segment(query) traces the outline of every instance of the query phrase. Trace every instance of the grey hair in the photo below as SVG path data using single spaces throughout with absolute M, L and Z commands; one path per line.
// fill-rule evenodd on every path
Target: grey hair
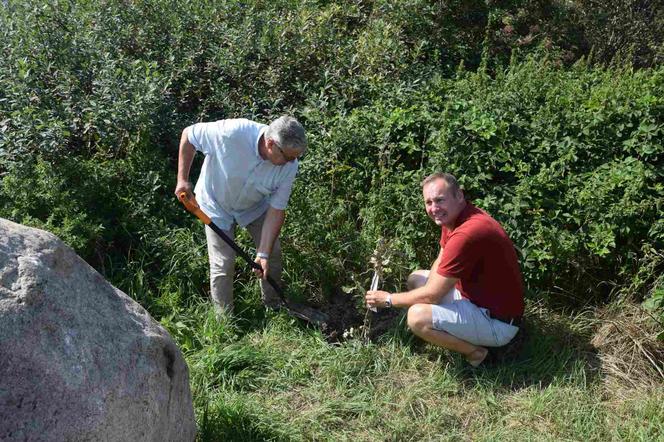
M 437 172 L 429 175 L 422 181 L 421 186 L 423 187 L 432 182 L 438 179 L 441 179 L 445 181 L 449 187 L 449 190 L 453 191 L 455 195 L 461 189 L 457 180 L 456 177 L 448 173 Z
M 270 124 L 266 132 L 266 138 L 274 140 L 279 147 L 292 149 L 298 151 L 298 156 L 302 155 L 306 152 L 308 144 L 304 128 L 295 118 L 288 116 L 281 116 Z

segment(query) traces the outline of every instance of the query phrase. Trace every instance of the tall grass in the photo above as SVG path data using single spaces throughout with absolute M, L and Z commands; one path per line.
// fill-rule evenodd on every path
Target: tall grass
M 298 441 L 455 440 L 657 440 L 664 437 L 664 388 L 633 390 L 631 397 L 618 399 L 605 389 L 598 359 L 589 343 L 593 328 L 593 315 L 589 312 L 573 317 L 551 311 L 541 305 L 528 304 L 529 334 L 519 357 L 497 366 L 472 369 L 462 358 L 414 339 L 398 323 L 376 342 L 368 342 L 358 337 L 330 346 L 319 331 L 283 314 L 272 314 L 256 322 L 252 312 L 258 301 L 257 286 L 241 293 L 238 315 L 217 320 L 209 307 L 203 304 L 185 314 L 185 327 L 162 320 L 175 336 L 189 335 L 195 344 L 185 352 L 189 364 L 199 426 L 199 439 L 203 441 L 292 440 Z

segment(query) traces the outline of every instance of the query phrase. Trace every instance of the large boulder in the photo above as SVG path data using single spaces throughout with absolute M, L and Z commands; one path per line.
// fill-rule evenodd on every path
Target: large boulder
M 186 364 L 180 351 L 165 329 L 152 319 L 145 309 L 114 287 L 53 234 L 0 219 L 0 441 L 193 441 L 196 429 Z

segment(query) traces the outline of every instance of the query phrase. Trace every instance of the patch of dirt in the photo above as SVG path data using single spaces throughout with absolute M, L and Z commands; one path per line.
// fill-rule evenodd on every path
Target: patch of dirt
M 356 329 L 362 325 L 363 321 L 363 315 L 357 309 L 355 301 L 352 297 L 338 290 L 330 296 L 326 303 L 320 306 L 320 310 L 328 316 L 328 322 L 322 327 L 322 331 L 328 342 L 338 342 L 344 338 L 344 332 L 352 328 Z
M 328 316 L 328 322 L 321 328 L 328 342 L 333 343 L 343 341 L 347 336 L 347 332 L 354 331 L 353 336 L 358 332 L 363 333 L 364 327 L 368 326 L 368 338 L 373 341 L 390 329 L 396 322 L 400 312 L 396 309 L 388 309 L 380 310 L 376 313 L 369 311 L 367 316 L 366 309 L 358 310 L 356 300 L 339 290 L 329 298 L 327 303 L 318 308 Z M 367 323 L 365 325 L 365 314 Z
M 373 312 L 358 308 L 356 299 L 338 290 L 328 298 L 326 303 L 317 306 L 289 301 L 287 310 L 289 315 L 301 319 L 310 324 L 318 326 L 329 343 L 338 343 L 350 337 L 364 337 L 374 341 L 384 334 L 396 324 L 401 313 L 400 309 L 384 309 Z
M 368 320 L 369 331 L 368 336 L 371 341 L 376 341 L 381 336 L 396 325 L 402 312 L 400 309 L 390 308 L 392 309 L 383 309 L 376 312 L 369 312 Z

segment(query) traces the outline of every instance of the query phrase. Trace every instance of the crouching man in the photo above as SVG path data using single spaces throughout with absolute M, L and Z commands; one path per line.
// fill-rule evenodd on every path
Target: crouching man
M 445 173 L 435 173 L 426 178 L 422 184 L 426 212 L 441 229 L 440 251 L 430 270 L 417 270 L 408 277 L 408 292 L 392 293 L 381 291 L 368 291 L 366 297 L 367 306 L 380 308 L 408 307 L 407 322 L 412 332 L 427 342 L 461 353 L 472 366 L 479 366 L 489 353 L 487 347 L 496 347 L 508 344 L 518 332 L 524 308 L 522 279 L 514 246 L 500 224 L 485 212 L 466 201 L 455 177 Z

